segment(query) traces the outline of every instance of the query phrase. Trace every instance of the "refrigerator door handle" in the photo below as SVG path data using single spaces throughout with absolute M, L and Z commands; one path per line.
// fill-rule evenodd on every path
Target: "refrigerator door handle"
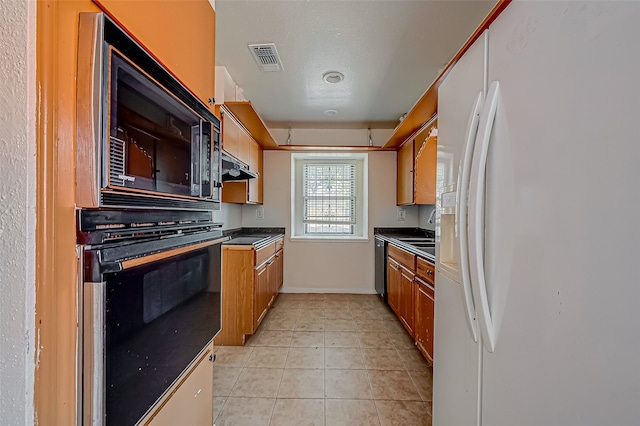
M 474 284 L 473 293 L 477 311 L 480 328 L 485 347 L 489 353 L 495 351 L 496 333 L 489 305 L 484 266 L 484 207 L 485 179 L 488 151 L 499 98 L 499 82 L 495 81 L 490 85 L 480 121 L 474 151 L 470 180 L 469 209 L 469 256 L 472 280 Z
M 479 118 L 482 108 L 483 93 L 479 92 L 474 101 L 469 118 L 465 140 L 463 156 L 460 162 L 457 185 L 457 204 L 456 233 L 458 237 L 458 263 L 461 274 L 467 323 L 474 342 L 478 342 L 477 331 L 476 312 L 473 298 L 470 278 L 467 227 L 467 206 L 469 183 L 469 178 L 473 154 L 473 150 L 479 122 Z

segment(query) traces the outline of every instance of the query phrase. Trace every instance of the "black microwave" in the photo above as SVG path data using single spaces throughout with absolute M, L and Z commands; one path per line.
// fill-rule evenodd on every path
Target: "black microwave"
M 102 13 L 88 13 L 80 15 L 78 57 L 77 96 L 77 184 L 76 197 L 78 207 L 133 207 L 214 210 L 220 207 L 221 170 L 220 121 L 207 107 L 122 29 Z

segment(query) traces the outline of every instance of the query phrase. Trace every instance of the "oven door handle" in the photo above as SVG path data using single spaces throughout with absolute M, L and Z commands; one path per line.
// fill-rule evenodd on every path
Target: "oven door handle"
M 165 259 L 207 247 L 227 241 L 230 237 L 222 237 L 217 239 L 203 242 L 173 249 L 136 258 L 132 259 L 124 260 L 120 262 L 122 271 L 135 267 L 148 263 Z

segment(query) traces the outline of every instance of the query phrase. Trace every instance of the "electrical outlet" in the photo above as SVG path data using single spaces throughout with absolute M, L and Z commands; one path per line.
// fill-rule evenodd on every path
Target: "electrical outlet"
M 400 209 L 397 209 L 397 220 L 400 221 L 405 221 L 406 219 L 406 210 L 402 208 L 398 208 Z
M 264 218 L 264 206 L 260 205 L 256 207 L 256 219 L 261 220 L 265 219 Z

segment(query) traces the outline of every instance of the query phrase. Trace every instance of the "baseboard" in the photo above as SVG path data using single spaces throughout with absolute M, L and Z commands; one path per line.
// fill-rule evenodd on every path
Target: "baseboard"
M 324 287 L 320 288 L 298 287 L 288 286 L 284 285 L 280 292 L 283 293 L 329 293 L 352 294 L 376 294 L 375 289 L 349 288 L 330 288 Z

